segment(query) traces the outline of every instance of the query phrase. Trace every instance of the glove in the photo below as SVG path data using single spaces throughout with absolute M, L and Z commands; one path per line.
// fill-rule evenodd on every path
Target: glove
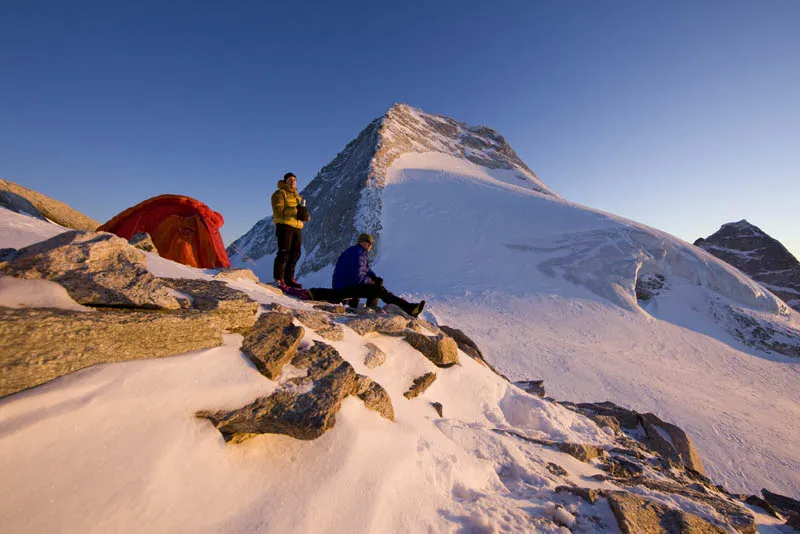
M 383 278 L 377 276 L 373 278 L 374 283 L 377 285 L 382 287 L 384 282 Z

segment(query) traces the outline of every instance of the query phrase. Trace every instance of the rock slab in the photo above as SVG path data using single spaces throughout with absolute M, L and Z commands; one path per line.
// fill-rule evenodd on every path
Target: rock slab
M 304 334 L 304 328 L 292 325 L 293 317 L 290 313 L 266 312 L 259 317 L 255 324 L 245 335 L 241 350 L 253 363 L 260 372 L 269 379 L 276 379 L 286 363 L 290 362 L 295 356 Z
M 698 534 L 723 534 L 727 531 L 694 514 L 675 509 L 668 508 L 659 503 L 624 492 L 605 492 L 604 494 L 607 498 L 620 529 L 623 534 L 679 534 L 687 533 Z
M 224 282 L 217 280 L 210 281 L 197 279 L 169 278 L 162 278 L 161 281 L 167 286 L 187 296 L 193 309 L 209 312 L 217 317 L 223 329 L 239 333 L 253 326 L 256 321 L 256 315 L 259 304 L 243 292 L 230 287 Z
M 449 367 L 458 363 L 458 348 L 456 342 L 451 338 L 443 334 L 432 336 L 427 336 L 413 330 L 407 329 L 404 333 L 404 337 L 407 342 L 437 366 L 444 368 Z

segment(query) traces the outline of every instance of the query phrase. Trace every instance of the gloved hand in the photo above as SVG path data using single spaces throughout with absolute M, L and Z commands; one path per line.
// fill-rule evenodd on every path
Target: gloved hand
M 377 285 L 382 287 L 384 282 L 383 278 L 377 276 L 373 278 L 374 283 Z

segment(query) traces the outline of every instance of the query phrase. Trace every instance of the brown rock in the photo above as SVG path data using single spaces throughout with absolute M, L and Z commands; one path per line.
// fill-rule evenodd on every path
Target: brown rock
M 766 489 L 762 489 L 762 494 L 765 500 L 781 513 L 786 516 L 789 516 L 793 514 L 800 514 L 800 501 L 798 501 L 789 497 L 772 492 Z
M 556 493 L 564 493 L 564 492 L 573 494 L 582 498 L 591 504 L 594 504 L 600 497 L 600 492 L 597 490 L 572 486 L 563 486 L 563 485 L 555 488 Z
M 438 402 L 432 402 L 431 405 L 440 417 L 443 417 L 443 407 L 442 403 Z
M 386 354 L 378 347 L 372 343 L 368 343 L 364 345 L 367 348 L 368 352 L 365 358 L 364 363 L 368 368 L 373 369 L 381 365 L 385 362 L 386 358 Z
M 404 395 L 408 400 L 416 397 L 423 393 L 436 379 L 436 373 L 430 372 L 414 379 L 412 385 Z
M 661 533 L 668 534 L 688 533 L 697 534 L 725 534 L 725 530 L 696 515 L 681 510 L 668 508 L 659 503 L 624 492 L 604 492 L 618 523 L 620 529 L 623 534 Z
M 76 231 L 69 231 L 18 250 L 11 261 L 0 263 L 0 272 L 20 278 L 53 280 L 63 286 L 74 300 L 83 305 L 98 306 L 179 309 L 181 304 L 169 292 L 162 282 L 147 271 L 144 253 L 113 234 Z
M 583 462 L 587 462 L 591 459 L 600 457 L 605 453 L 601 447 L 586 444 L 566 443 L 560 443 L 557 450 L 568 454 Z
M 293 310 L 295 317 L 306 326 L 316 331 L 323 338 L 330 341 L 342 341 L 344 338 L 344 332 L 341 325 L 334 323 L 326 313 L 301 310 Z
M 162 282 L 167 286 L 189 297 L 192 308 L 210 312 L 217 317 L 223 329 L 233 332 L 242 332 L 255 324 L 259 304 L 243 292 L 229 287 L 224 281 L 212 280 L 161 278 Z
M 248 280 L 256 283 L 260 282 L 258 278 L 252 270 L 240 268 L 221 269 L 214 277 L 215 280 L 231 281 L 240 280 Z
M 245 335 L 241 350 L 254 364 L 258 370 L 268 378 L 273 379 L 277 378 L 285 364 L 294 358 L 304 334 L 304 328 L 292 325 L 293 316 L 288 313 L 266 312 L 259 317 L 255 324 Z
M 439 367 L 449 367 L 458 363 L 457 344 L 453 339 L 442 334 L 430 337 L 409 329 L 404 332 L 404 339 L 413 347 L 420 352 L 433 363 Z
M 261 398 L 237 410 L 213 412 L 206 411 L 198 412 L 197 416 L 209 419 L 218 429 L 226 440 L 234 439 L 237 435 L 242 438 L 264 433 L 279 433 L 306 440 L 315 439 L 334 426 L 335 418 L 343 400 L 350 394 L 360 398 L 368 408 L 375 410 L 388 420 L 395 420 L 389 394 L 379 385 L 367 377 L 356 374 L 351 365 L 342 359 L 334 348 L 316 341 L 312 348 L 297 355 L 292 361 L 293 366 L 309 371 L 306 377 L 289 379 L 280 389 L 270 396 Z
M 702 460 L 688 435 L 679 427 L 663 421 L 652 413 L 642 415 L 642 423 L 648 437 L 647 445 L 667 458 L 675 458 L 684 465 L 700 473 L 705 474 Z M 668 442 L 655 427 L 661 428 L 670 437 Z
M 181 311 L 159 312 L 120 310 L 107 310 L 92 312 L 82 312 L 52 309 L 12 309 L 0 307 L 0 396 L 8 395 L 40 384 L 95 364 L 162 357 L 222 345 L 221 327 L 214 316 L 196 311 Z
M 0 191 L 7 191 L 24 198 L 40 212 L 46 218 L 64 227 L 78 230 L 95 231 L 100 225 L 98 222 L 81 213 L 62 202 L 58 201 L 32 190 L 6 180 L 0 179 Z
M 402 335 L 408 327 L 410 320 L 399 315 L 374 314 L 364 314 L 352 319 L 348 320 L 345 324 L 361 336 L 373 332 L 389 335 Z
M 312 308 L 322 311 L 334 314 L 344 314 L 346 311 L 345 306 L 341 304 L 316 304 Z
M 134 235 L 128 240 L 128 244 L 146 252 L 153 253 L 151 254 L 159 255 L 158 251 L 153 242 L 150 235 L 145 232 L 139 232 Z
M 568 472 L 561 466 L 551 462 L 546 463 L 546 469 L 552 474 L 558 476 L 567 476 Z

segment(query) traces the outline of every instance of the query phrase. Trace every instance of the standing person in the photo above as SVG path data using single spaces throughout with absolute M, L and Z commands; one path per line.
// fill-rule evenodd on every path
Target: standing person
M 367 298 L 367 306 L 377 307 L 379 298 L 387 304 L 394 304 L 413 317 L 417 317 L 426 305 L 424 300 L 418 303 L 411 303 L 393 294 L 383 286 L 383 279 L 377 276 L 370 268 L 368 253 L 373 245 L 373 238 L 368 234 L 364 233 L 359 236 L 357 244 L 346 249 L 339 257 L 335 265 L 332 282 L 334 296 L 339 301 L 349 300 L 352 307 L 357 307 L 360 298 Z
M 298 194 L 296 186 L 297 182 L 296 176 L 292 173 L 286 173 L 282 180 L 278 181 L 276 191 L 272 194 L 271 203 L 276 233 L 278 249 L 274 263 L 273 272 L 275 283 L 279 286 L 285 285 L 294 288 L 303 288 L 295 279 L 295 267 L 301 255 L 303 221 L 297 219 L 298 207 L 302 205 L 302 197 Z

